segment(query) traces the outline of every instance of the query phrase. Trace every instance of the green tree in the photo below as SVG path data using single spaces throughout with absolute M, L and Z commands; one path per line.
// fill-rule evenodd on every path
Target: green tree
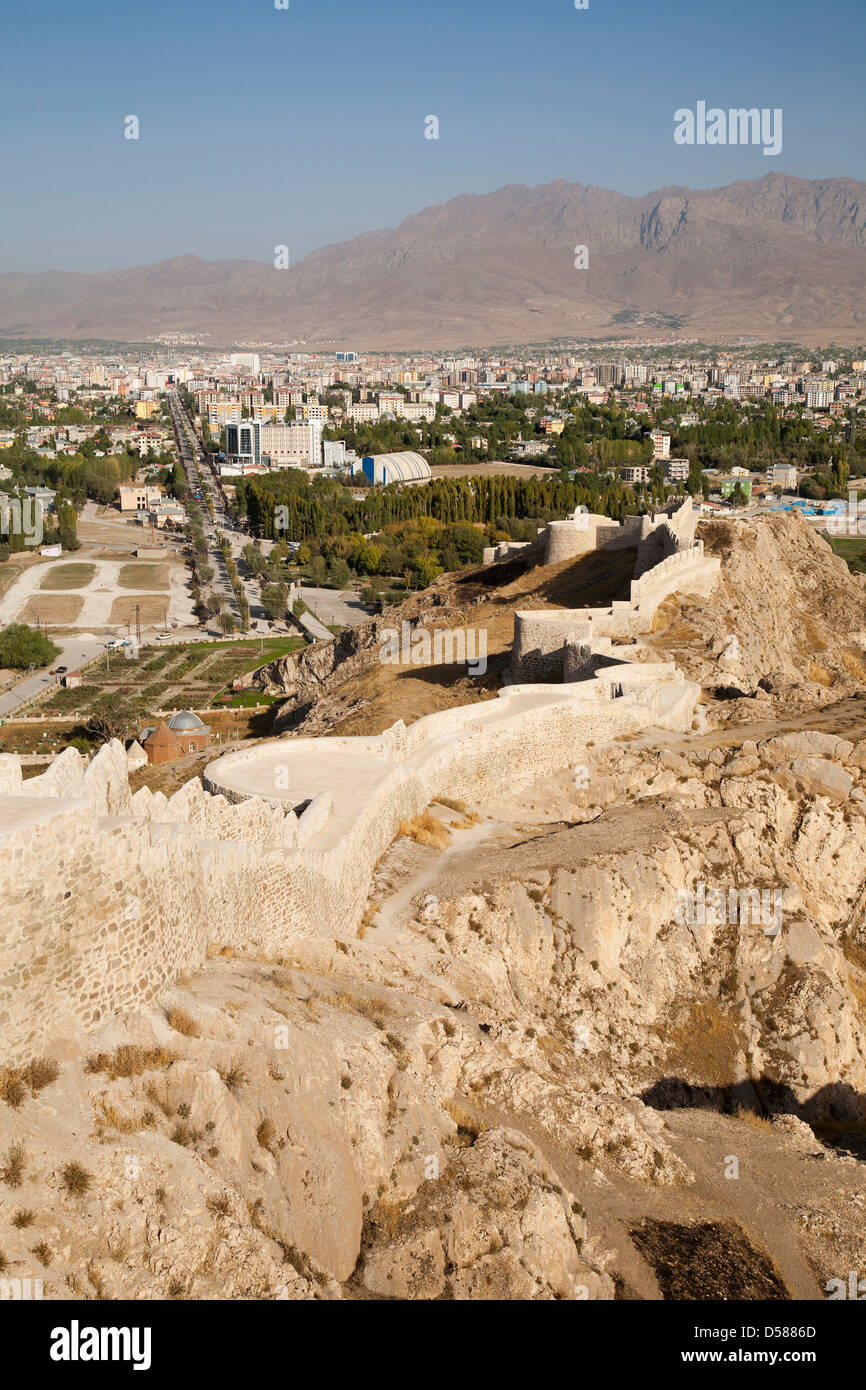
M 30 666 L 45 667 L 59 655 L 61 649 L 42 632 L 23 623 L 13 623 L 4 628 L 0 634 L 0 667 L 11 669 L 25 669 Z
M 262 606 L 268 618 L 272 620 L 279 620 L 285 616 L 288 598 L 288 586 L 284 583 L 270 584 L 263 586 L 261 593 Z

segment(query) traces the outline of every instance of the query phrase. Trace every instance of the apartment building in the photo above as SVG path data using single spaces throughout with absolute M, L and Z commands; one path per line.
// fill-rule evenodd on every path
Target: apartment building
M 659 430 L 655 430 L 650 433 L 650 439 L 653 447 L 653 459 L 668 458 L 670 453 L 671 436 L 666 432 Z
M 261 429 L 261 447 L 263 456 L 269 459 L 271 468 L 296 467 L 319 467 L 322 461 L 322 444 L 323 422 L 318 419 L 299 422 L 266 424 Z

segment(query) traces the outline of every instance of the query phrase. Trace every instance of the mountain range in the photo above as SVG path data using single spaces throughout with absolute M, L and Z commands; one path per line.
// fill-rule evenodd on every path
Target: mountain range
M 576 337 L 642 337 L 669 333 L 715 341 L 737 336 L 848 344 L 866 341 L 866 184 L 846 178 L 808 180 L 772 172 L 760 179 L 702 191 L 670 186 L 636 198 L 563 180 L 532 188 L 516 184 L 482 196 L 465 194 L 407 217 L 396 229 L 369 233 L 313 252 L 287 269 L 252 260 L 205 261 L 189 254 L 152 265 L 86 274 L 56 270 L 0 275 L 0 336 L 94 338 L 142 341 L 170 332 L 206 335 L 216 345 L 255 341 L 378 348 L 446 347 L 529 342 Z

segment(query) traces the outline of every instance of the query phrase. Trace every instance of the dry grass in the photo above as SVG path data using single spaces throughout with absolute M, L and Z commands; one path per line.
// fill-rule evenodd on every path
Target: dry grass
M 247 1082 L 247 1075 L 241 1067 L 234 1065 L 230 1068 L 217 1067 L 217 1071 L 228 1090 L 234 1094 L 239 1090 L 241 1086 Z
M 366 937 L 368 930 L 377 926 L 375 919 L 381 909 L 381 903 L 377 900 L 371 900 L 366 906 L 357 930 L 357 937 L 362 940 Z
M 36 1215 L 32 1209 L 28 1209 L 18 1208 L 12 1219 L 12 1225 L 17 1229 L 24 1229 L 32 1225 Z
M 168 568 L 164 565 L 149 563 L 137 563 L 131 562 L 121 566 L 117 583 L 121 588 L 140 591 L 153 591 L 169 588 Z
M 187 1011 L 180 1007 L 176 1007 L 171 1009 L 168 1015 L 168 1022 L 173 1029 L 184 1036 L 196 1038 L 200 1036 L 200 1026 Z
M 19 620 L 28 623 L 34 623 L 38 620 L 51 626 L 73 625 L 84 607 L 84 598 L 75 594 L 50 594 L 40 593 L 30 597 L 25 607 L 19 616 Z
M 392 1241 L 396 1238 L 402 1222 L 402 1210 L 398 1202 L 387 1200 L 379 1200 L 375 1210 L 375 1224 L 388 1241 Z
M 40 591 L 60 591 L 81 589 L 89 585 L 96 574 L 96 565 L 84 562 L 68 562 L 60 564 L 51 565 L 48 572 L 39 585 Z
M 693 1001 L 676 1022 L 657 1029 L 668 1050 L 664 1063 L 668 1072 L 700 1085 L 728 1086 L 736 1082 L 742 1069 L 742 1039 L 736 1014 L 722 1007 L 717 1001 L 711 999 L 701 1002 Z
M 41 1241 L 32 1248 L 32 1252 L 43 1266 L 46 1267 L 51 1263 L 53 1252 L 47 1242 Z
M 140 1045 L 122 1044 L 112 1053 L 101 1052 L 87 1059 L 85 1070 L 90 1073 L 105 1073 L 112 1079 L 129 1078 L 154 1070 L 165 1070 L 177 1060 L 177 1055 L 162 1047 L 146 1048 Z
M 39 1058 L 17 1068 L 4 1068 L 0 1073 L 0 1097 L 9 1105 L 16 1108 L 22 1104 L 29 1094 L 36 1097 L 40 1090 L 54 1082 L 59 1074 L 59 1067 L 53 1059 Z
M 154 1081 L 149 1081 L 145 1083 L 144 1090 L 146 1098 L 158 1107 L 167 1118 L 173 1116 L 173 1110 L 165 1095 L 161 1093 Z
M 92 1175 L 78 1161 L 72 1161 L 62 1168 L 60 1174 L 60 1183 L 69 1196 L 82 1197 L 91 1189 L 93 1181 Z
M 392 1016 L 393 1010 L 389 1004 L 382 1000 L 363 996 L 356 996 L 347 991 L 342 991 L 331 995 L 321 996 L 322 1003 L 338 1009 L 344 1012 L 356 1014 L 375 1024 L 379 1028 L 383 1028 L 386 1020 Z
M 134 619 L 136 606 L 140 608 L 140 618 L 142 625 L 153 625 L 163 622 L 169 602 L 168 594 L 161 596 L 150 593 L 143 593 L 139 595 L 131 594 L 118 597 L 113 602 L 109 616 L 109 626 L 121 626 Z
M 98 1101 L 98 1111 L 103 1123 L 112 1129 L 120 1133 L 129 1134 L 137 1132 L 144 1127 L 144 1120 L 125 1114 L 103 1098 Z
M 427 812 L 422 815 L 413 817 L 400 823 L 398 834 L 412 840 L 420 845 L 440 850 L 447 848 L 451 842 L 451 833 L 447 826 Z
M 8 1150 L 4 1164 L 0 1169 L 0 1180 L 12 1187 L 19 1187 L 23 1181 L 25 1152 L 23 1144 L 15 1143 Z
M 773 1128 L 771 1121 L 767 1118 L 743 1107 L 739 1107 L 735 1113 L 736 1118 L 751 1127 L 767 1132 L 771 1132 Z
M 269 1152 L 273 1152 L 277 1142 L 276 1130 L 272 1122 L 269 1117 L 264 1117 L 258 1127 L 256 1133 L 257 1142 L 261 1147 Z
M 467 803 L 459 799 L 444 797 L 437 797 L 437 804 L 457 812 L 463 813 L 467 812 Z

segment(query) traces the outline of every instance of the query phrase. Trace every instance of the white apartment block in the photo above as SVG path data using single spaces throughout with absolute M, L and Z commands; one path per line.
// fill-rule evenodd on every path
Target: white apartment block
M 260 357 L 258 353 L 232 353 L 230 357 L 230 363 L 233 368 L 238 368 L 253 375 L 259 374 L 260 370 Z
M 688 480 L 690 469 L 690 463 L 688 459 L 684 458 L 666 458 L 662 466 L 666 480 L 670 482 L 683 482 Z
M 261 445 L 262 455 L 268 457 L 272 468 L 289 467 L 317 467 L 321 465 L 323 423 L 317 419 L 301 422 L 264 424 L 261 431 Z
M 349 419 L 355 422 L 373 422 L 379 420 L 380 410 L 378 404 L 370 402 L 362 402 L 358 403 L 353 403 L 348 412 Z
M 435 406 L 429 403 L 403 401 L 399 409 L 394 412 L 398 416 L 408 421 L 424 420 L 429 422 L 435 419 Z
M 797 468 L 792 465 L 777 464 L 772 467 L 770 477 L 771 485 L 782 487 L 784 491 L 789 492 L 796 491 L 798 483 L 798 475 Z
M 653 430 L 650 435 L 653 449 L 653 459 L 669 458 L 670 450 L 671 436 L 665 432 L 660 430 Z

